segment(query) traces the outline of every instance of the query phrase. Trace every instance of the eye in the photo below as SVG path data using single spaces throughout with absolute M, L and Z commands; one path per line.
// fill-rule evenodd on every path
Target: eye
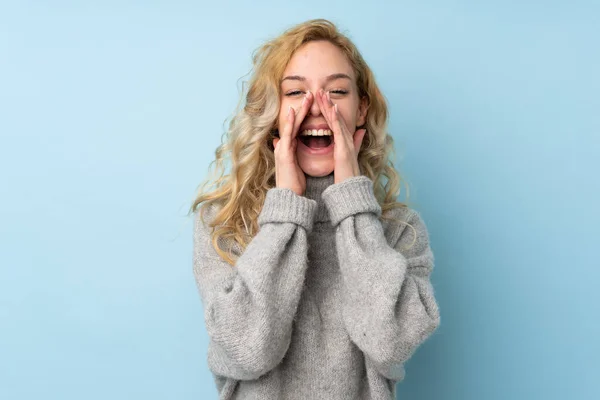
M 297 91 L 292 91 L 285 94 L 285 96 L 296 96 L 303 93 L 302 91 L 296 90 Z
M 346 90 L 341 89 L 337 89 L 335 90 L 330 90 L 329 92 L 336 95 L 344 95 L 348 94 L 348 91 Z M 289 97 L 301 95 L 302 94 L 306 92 L 298 90 L 297 90 L 286 93 L 287 94 L 284 95 Z

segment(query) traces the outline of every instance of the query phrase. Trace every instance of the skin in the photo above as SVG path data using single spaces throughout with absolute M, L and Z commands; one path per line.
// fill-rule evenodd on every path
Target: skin
M 306 186 L 306 175 L 317 177 L 328 175 L 334 172 L 335 183 L 339 183 L 351 177 L 360 175 L 357 158 L 366 130 L 355 128 L 365 123 L 368 105 L 366 97 L 359 98 L 355 73 L 347 58 L 339 48 L 327 41 L 313 41 L 303 45 L 294 54 L 285 69 L 281 83 L 280 111 L 278 119 L 280 138 L 274 138 L 276 173 L 276 187 L 288 188 L 303 196 Z M 307 125 L 317 125 L 326 124 L 333 133 L 333 149 L 323 154 L 311 154 L 297 137 Z

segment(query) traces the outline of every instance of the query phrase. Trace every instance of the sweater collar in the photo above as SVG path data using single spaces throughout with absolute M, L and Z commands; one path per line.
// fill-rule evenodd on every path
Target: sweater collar
M 317 209 L 314 221 L 318 222 L 329 221 L 330 219 L 329 213 L 324 203 L 321 198 L 323 191 L 328 187 L 334 183 L 334 174 L 333 172 L 327 176 L 317 177 L 306 175 L 306 184 L 305 197 L 317 201 Z

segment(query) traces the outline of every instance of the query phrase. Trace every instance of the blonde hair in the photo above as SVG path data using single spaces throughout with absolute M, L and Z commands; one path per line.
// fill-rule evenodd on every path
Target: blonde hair
M 229 124 L 229 129 L 223 134 L 222 143 L 215 151 L 215 158 L 208 168 L 214 167 L 213 175 L 206 178 L 190 208 L 191 214 L 211 205 L 219 206 L 219 210 L 210 223 L 212 230 L 212 244 L 219 255 L 231 265 L 235 265 L 235 258 L 230 249 L 226 252 L 217 244 L 221 241 L 234 240 L 243 250 L 258 231 L 257 218 L 260 212 L 268 190 L 275 186 L 275 169 L 272 132 L 277 123 L 280 104 L 280 80 L 289 61 L 296 50 L 309 41 L 326 40 L 340 48 L 355 71 L 359 98 L 366 96 L 369 103 L 365 127 L 367 131 L 357 158 L 361 172 L 374 182 L 374 193 L 382 208 L 382 220 L 387 219 L 385 211 L 409 205 L 395 200 L 399 196 L 401 179 L 395 168 L 392 160 L 395 155 L 392 137 L 387 133 L 388 111 L 386 101 L 377 85 L 373 74 L 356 47 L 332 22 L 324 19 L 314 19 L 294 26 L 255 50 L 252 56 L 253 66 L 247 92 L 243 89 L 237 109 Z M 230 172 L 225 172 L 226 161 L 231 161 Z

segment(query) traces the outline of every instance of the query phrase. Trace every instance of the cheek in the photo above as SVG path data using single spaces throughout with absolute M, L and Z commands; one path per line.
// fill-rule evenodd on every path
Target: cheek
M 354 100 L 350 99 L 345 99 L 338 102 L 338 107 L 341 115 L 349 130 L 353 131 L 355 127 L 355 123 L 357 120 L 358 106 Z
M 352 112 L 351 111 L 347 111 L 343 113 L 342 114 L 343 119 L 346 124 L 348 129 L 352 132 L 354 130 L 355 126 L 356 115 Z
M 285 125 L 286 119 L 286 115 L 283 111 L 284 109 L 287 110 L 287 106 L 284 107 L 281 107 L 278 117 L 278 127 L 281 127 Z
M 288 101 L 286 100 L 288 99 L 283 98 L 280 102 L 280 108 L 278 116 L 278 125 L 279 127 L 284 126 L 286 122 L 288 109 L 290 105 L 294 105 Z
M 281 127 L 285 125 L 288 117 L 287 114 L 290 106 L 297 110 L 299 109 L 301 104 L 301 100 L 296 102 L 292 100 L 286 99 L 282 99 L 280 103 L 280 108 L 278 116 L 278 127 Z

